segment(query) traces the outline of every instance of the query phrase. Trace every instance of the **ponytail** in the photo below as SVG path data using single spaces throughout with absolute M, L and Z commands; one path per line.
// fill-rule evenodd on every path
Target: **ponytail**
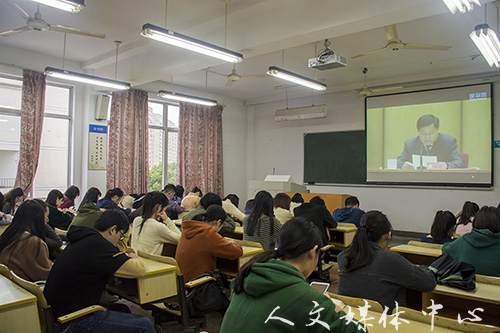
M 371 244 L 379 241 L 381 237 L 391 231 L 392 227 L 386 216 L 381 211 L 370 211 L 363 215 L 360 221 L 360 225 L 354 237 L 352 242 L 345 251 L 347 252 L 346 259 L 347 259 L 346 268 L 347 272 L 353 271 L 365 266 L 372 262 L 375 255 L 375 251 Z
M 253 257 L 245 264 L 241 267 L 234 281 L 234 292 L 238 294 L 244 291 L 244 280 L 250 273 L 254 263 L 264 263 L 272 259 L 294 259 L 299 257 L 316 246 L 318 246 L 318 253 L 322 245 L 322 235 L 319 229 L 311 222 L 301 217 L 295 217 L 290 220 L 282 227 L 278 233 L 276 241 L 276 246 L 275 250 L 266 251 Z

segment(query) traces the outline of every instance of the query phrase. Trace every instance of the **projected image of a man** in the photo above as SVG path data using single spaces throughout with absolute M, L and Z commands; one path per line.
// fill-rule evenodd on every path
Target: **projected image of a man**
M 417 122 L 417 126 L 418 136 L 408 140 L 405 143 L 403 151 L 397 160 L 397 166 L 401 169 L 416 169 L 412 162 L 415 155 L 420 157 L 425 156 L 437 156 L 437 162 L 445 162 L 447 169 L 461 168 L 465 167 L 457 149 L 457 140 L 453 136 L 439 132 L 439 118 L 431 114 L 427 114 L 420 117 Z M 423 162 L 423 168 L 427 167 Z

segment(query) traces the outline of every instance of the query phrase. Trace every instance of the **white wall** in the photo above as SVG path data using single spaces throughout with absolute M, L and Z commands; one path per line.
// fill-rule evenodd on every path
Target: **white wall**
M 364 101 L 358 98 L 355 93 L 325 95 L 315 98 L 315 104 L 328 104 L 327 119 L 299 120 L 284 122 L 275 122 L 274 117 L 275 110 L 284 108 L 284 102 L 271 102 L 248 107 L 248 131 L 252 133 L 249 137 L 248 148 L 248 173 L 249 179 L 262 180 L 275 169 L 277 174 L 290 174 L 298 184 L 303 182 L 303 134 L 313 132 L 326 132 L 360 130 L 364 130 Z M 458 213 L 466 200 L 476 201 L 479 205 L 497 205 L 500 201 L 500 191 L 497 186 L 492 189 L 464 189 L 367 186 L 332 186 L 307 186 L 311 193 L 323 193 L 350 194 L 359 197 L 363 210 L 380 210 L 386 214 L 396 230 L 429 232 L 435 212 L 441 209 Z M 289 107 L 311 106 L 311 97 L 289 101 Z M 498 149 L 495 149 L 494 163 L 495 167 L 494 180 L 500 176 L 498 169 L 499 159 Z M 495 118 L 494 134 L 498 132 L 500 124 Z M 494 84 L 494 95 L 500 93 L 499 84 Z M 494 105 L 495 114 L 500 114 L 500 108 Z

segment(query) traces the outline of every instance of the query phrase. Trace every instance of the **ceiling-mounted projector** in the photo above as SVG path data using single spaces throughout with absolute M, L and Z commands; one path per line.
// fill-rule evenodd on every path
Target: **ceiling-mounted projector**
M 308 59 L 308 67 L 313 69 L 322 70 L 334 69 L 335 68 L 343 67 L 347 66 L 347 59 L 344 57 L 340 56 L 336 54 L 332 54 L 325 57 L 319 57 Z

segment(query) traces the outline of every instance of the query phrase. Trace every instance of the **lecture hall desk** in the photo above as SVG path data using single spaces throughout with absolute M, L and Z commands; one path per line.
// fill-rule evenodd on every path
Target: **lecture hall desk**
M 116 276 L 113 282 L 108 284 L 107 289 L 112 292 L 137 304 L 144 304 L 170 297 L 177 294 L 176 266 L 141 257 L 145 264 L 146 268 L 146 276 L 134 279 L 124 278 Z
M 330 234 L 330 238 L 331 238 L 329 243 L 335 245 L 335 250 L 344 250 L 347 246 L 351 244 L 357 229 L 356 225 L 349 223 L 338 223 L 337 227 L 329 229 Z
M 403 244 L 390 248 L 390 250 L 398 253 L 407 259 L 414 264 L 420 265 L 421 264 L 425 265 L 429 265 L 442 254 L 441 249 L 412 245 Z
M 35 296 L 0 274 L 0 331 L 4 333 L 30 332 L 39 332 L 41 331 L 37 307 L 37 300 Z

